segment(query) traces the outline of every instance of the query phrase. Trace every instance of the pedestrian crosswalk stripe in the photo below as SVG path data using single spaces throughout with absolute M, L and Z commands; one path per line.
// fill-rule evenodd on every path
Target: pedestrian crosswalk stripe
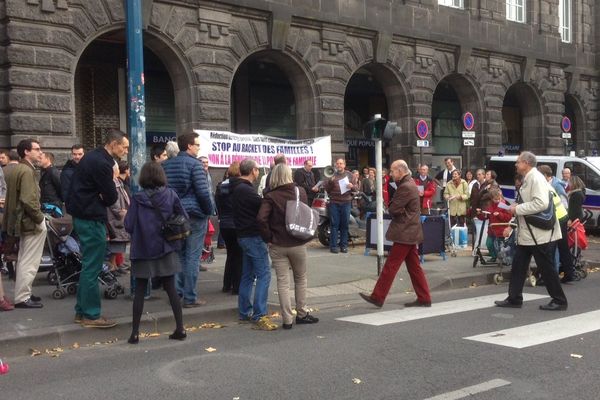
M 600 310 L 599 310 L 567 317 L 493 332 L 467 337 L 464 339 L 510 347 L 520 349 L 554 341 L 595 331 L 600 329 Z
M 511 384 L 511 382 L 501 379 L 493 379 L 493 380 L 454 391 L 446 393 L 429 398 L 424 400 L 455 400 L 462 399 L 468 397 L 494 389 L 505 386 Z
M 400 309 L 338 318 L 336 320 L 364 324 L 378 326 L 440 316 L 494 307 L 494 301 L 506 298 L 506 294 L 498 294 L 457 300 L 438 303 L 433 303 L 430 308 L 425 308 L 421 307 Z M 523 293 L 524 301 L 528 301 L 549 298 L 545 295 Z

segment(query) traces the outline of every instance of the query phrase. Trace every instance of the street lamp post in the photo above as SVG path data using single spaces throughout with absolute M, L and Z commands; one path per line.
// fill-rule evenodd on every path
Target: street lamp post
M 128 115 L 129 135 L 131 143 L 131 150 L 130 155 L 132 176 L 131 185 L 134 192 L 139 190 L 138 180 L 140 171 L 143 165 L 146 161 L 146 130 L 144 78 L 143 41 L 142 16 L 142 0 L 126 0 L 126 33 L 128 88 L 128 101 L 129 106 Z

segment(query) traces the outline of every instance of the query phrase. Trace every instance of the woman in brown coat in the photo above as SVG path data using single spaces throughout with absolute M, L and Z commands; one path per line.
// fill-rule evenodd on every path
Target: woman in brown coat
M 261 235 L 264 241 L 269 244 L 269 252 L 277 278 L 277 286 L 282 313 L 283 329 L 292 329 L 293 318 L 289 288 L 289 270 L 291 266 L 294 279 L 295 298 L 297 315 L 296 324 L 309 324 L 318 322 L 318 318 L 311 315 L 306 311 L 306 289 L 307 285 L 306 270 L 306 243 L 310 240 L 303 240 L 293 237 L 287 232 L 285 219 L 286 205 L 287 201 L 296 199 L 298 193 L 301 202 L 306 202 L 307 196 L 303 188 L 299 188 L 293 183 L 291 168 L 286 164 L 277 164 L 271 172 L 270 183 L 270 191 L 264 195 L 257 219 Z
M 361 297 L 366 301 L 378 307 L 382 307 L 402 262 L 406 263 L 413 287 L 417 296 L 417 300 L 405 304 L 405 308 L 418 306 L 431 307 L 431 299 L 427 280 L 419 261 L 418 246 L 423 240 L 423 233 L 420 218 L 420 196 L 416 185 L 411 177 L 411 172 L 404 160 L 396 160 L 391 167 L 392 177 L 396 183 L 397 188 L 388 209 L 389 214 L 393 217 L 387 231 L 386 239 L 393 242 L 389 255 L 377 282 L 372 294 L 360 293 Z

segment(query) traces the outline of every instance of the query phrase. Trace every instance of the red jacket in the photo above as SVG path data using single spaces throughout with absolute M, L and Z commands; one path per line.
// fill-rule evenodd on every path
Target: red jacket
M 512 214 L 508 210 L 504 210 L 500 208 L 496 202 L 492 201 L 490 205 L 486 209 L 486 211 L 490 212 L 489 219 L 489 224 L 488 235 L 498 237 L 503 237 L 503 233 L 507 225 L 503 225 L 493 226 L 490 224 L 499 223 L 505 223 L 509 222 L 512 218 Z M 500 202 L 505 204 L 507 203 L 503 200 Z M 498 216 L 493 214 L 498 213 Z
M 386 174 L 383 178 L 382 181 L 382 193 L 383 201 L 386 207 L 388 206 L 390 201 L 389 196 L 389 191 L 388 189 L 390 181 L 390 176 Z
M 421 208 L 426 209 L 430 209 L 433 205 L 433 201 L 432 199 L 436 192 L 437 186 L 435 182 L 428 175 L 425 180 L 421 180 L 419 175 L 417 177 L 414 181 L 417 186 L 423 186 L 424 190 L 423 195 L 421 199 Z

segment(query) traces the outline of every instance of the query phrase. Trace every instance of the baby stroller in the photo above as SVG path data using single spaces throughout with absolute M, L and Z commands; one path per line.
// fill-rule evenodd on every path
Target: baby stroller
M 46 215 L 45 221 L 48 233 L 46 238 L 47 244 L 52 260 L 52 265 L 47 277 L 49 283 L 57 286 L 51 295 L 55 299 L 63 299 L 68 294 L 74 295 L 77 291 L 77 287 L 82 266 L 81 261 L 80 248 L 77 242 L 71 235 L 73 227 L 72 222 L 72 218 L 68 216 L 57 218 Z M 104 294 L 108 298 L 115 299 L 119 293 L 124 293 L 124 289 L 119 283 L 115 277 L 104 268 L 99 277 L 99 282 L 106 287 Z
M 572 257 L 573 257 L 573 264 L 577 280 L 584 279 L 588 276 L 587 263 L 582 257 L 582 250 L 587 249 L 588 244 L 584 224 L 591 218 L 592 214 L 589 210 L 584 210 L 584 217 L 582 221 L 576 219 L 567 230 L 568 236 L 568 242 Z
M 201 262 L 206 263 L 211 263 L 215 260 L 214 254 L 214 250 L 212 244 L 212 238 L 215 232 L 214 226 L 209 219 L 208 226 L 206 235 L 205 235 L 201 258 Z

